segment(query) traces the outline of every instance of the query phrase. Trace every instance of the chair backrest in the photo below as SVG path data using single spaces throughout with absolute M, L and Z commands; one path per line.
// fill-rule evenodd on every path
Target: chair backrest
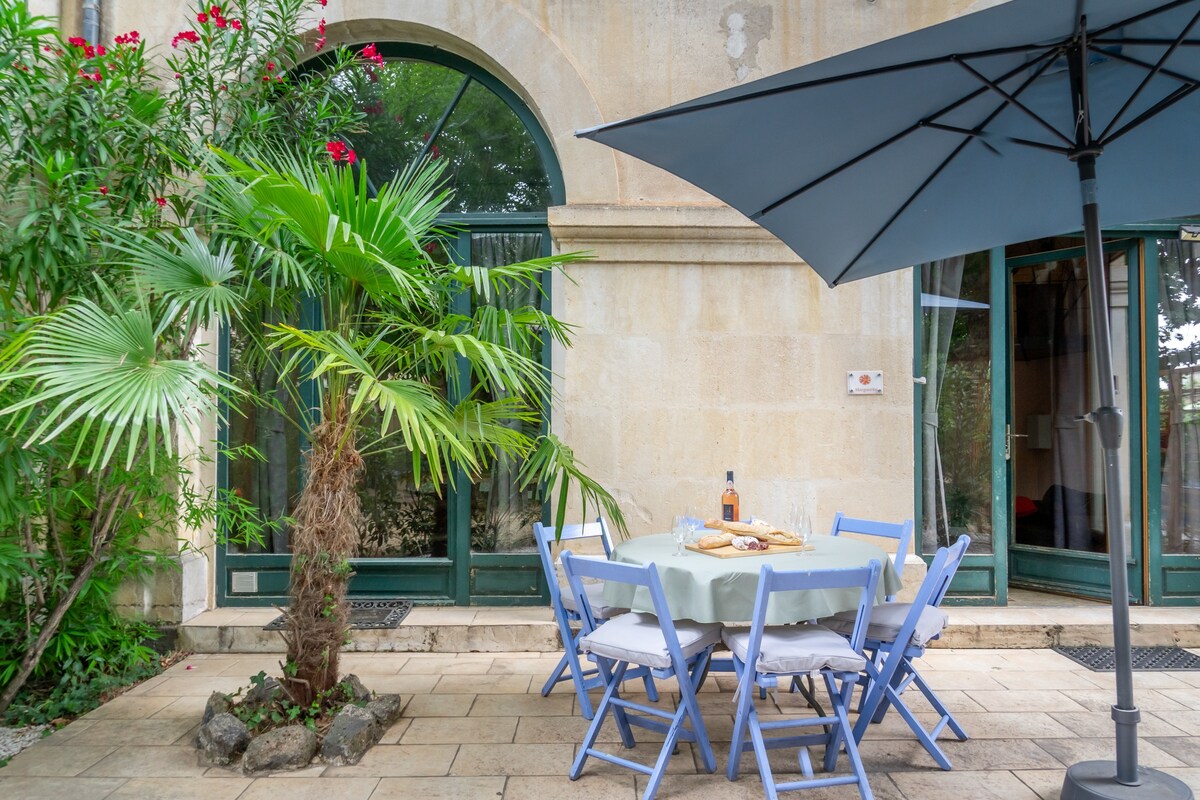
M 905 559 L 913 536 L 914 524 L 911 518 L 900 523 L 891 523 L 848 517 L 842 512 L 836 512 L 830 535 L 837 536 L 843 532 L 887 538 L 897 542 L 894 564 L 897 575 L 902 575 Z
M 963 560 L 970 542 L 970 537 L 964 534 L 959 536 L 955 543 L 946 549 L 947 555 L 940 574 L 936 579 L 929 600 L 930 605 L 939 606 L 944 598 L 952 580 Z
M 612 548 L 610 535 L 607 526 L 602 517 L 598 517 L 594 522 L 568 525 L 564 526 L 560 535 L 556 539 L 556 531 L 554 527 L 537 522 L 533 524 L 534 537 L 550 591 L 552 601 L 556 606 L 561 592 L 555 567 L 554 551 L 553 547 L 556 542 L 561 542 L 564 546 L 569 542 L 598 538 L 602 544 L 606 558 L 610 556 Z
M 928 606 L 936 607 L 940 605 L 969 545 L 970 537 L 962 534 L 957 541 L 949 547 L 939 548 L 930 564 L 926 575 L 896 636 L 894 642 L 910 643 L 920 623 L 923 610 Z M 934 635 L 927 631 L 926 636 Z
M 568 588 L 577 600 L 582 619 L 582 632 L 585 636 L 595 630 L 597 624 L 587 600 L 582 579 L 586 578 L 623 583 L 646 588 L 649 592 L 654 610 L 674 665 L 681 675 L 686 674 L 686 663 L 655 564 L 635 565 L 576 556 L 569 550 L 564 550 L 561 554 L 562 565 L 568 581 Z
M 877 587 L 882 569 L 879 560 L 871 560 L 867 566 L 824 570 L 796 570 L 776 571 L 768 563 L 762 566 L 751 626 L 747 664 L 754 664 L 757 660 L 771 594 L 775 592 L 821 589 L 861 588 L 857 609 L 856 622 L 849 642 L 856 652 L 861 651 L 867 628 L 869 613 L 875 602 Z

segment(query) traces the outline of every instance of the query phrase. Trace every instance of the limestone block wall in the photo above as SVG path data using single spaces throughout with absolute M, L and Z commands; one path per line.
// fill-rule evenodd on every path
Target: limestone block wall
M 634 535 L 667 530 L 672 515 L 699 501 L 716 517 L 726 468 L 735 470 L 743 513 L 778 519 L 792 497 L 812 506 L 817 530 L 827 529 L 837 509 L 861 516 L 898 520 L 911 516 L 913 485 L 911 349 L 911 275 L 906 271 L 832 290 L 776 239 L 728 208 L 568 206 L 552 210 L 551 225 L 558 249 L 594 251 L 595 261 L 570 267 L 570 278 L 555 285 L 556 312 L 578 326 L 574 349 L 556 354 L 554 368 L 560 396 L 554 422 L 592 473 L 617 494 Z M 881 396 L 849 396 L 846 390 L 846 370 L 882 369 L 886 388 Z

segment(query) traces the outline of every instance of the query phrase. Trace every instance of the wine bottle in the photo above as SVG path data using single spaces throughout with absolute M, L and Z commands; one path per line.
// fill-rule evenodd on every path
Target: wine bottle
M 734 486 L 733 470 L 727 471 L 727 479 L 726 486 L 721 496 L 722 512 L 722 519 L 725 521 L 737 521 L 740 519 L 739 512 L 739 496 Z

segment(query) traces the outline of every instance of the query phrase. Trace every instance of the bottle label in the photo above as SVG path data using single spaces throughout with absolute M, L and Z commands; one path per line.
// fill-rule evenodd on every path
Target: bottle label
M 734 508 L 733 504 L 725 503 L 722 507 L 723 521 L 736 521 L 734 518 Z

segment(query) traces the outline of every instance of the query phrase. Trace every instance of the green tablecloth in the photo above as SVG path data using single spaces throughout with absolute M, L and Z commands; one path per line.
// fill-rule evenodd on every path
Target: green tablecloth
M 641 565 L 652 562 L 656 564 L 672 616 L 676 619 L 691 619 L 701 622 L 748 622 L 752 616 L 761 566 L 768 563 L 776 570 L 818 570 L 864 566 L 873 558 L 884 565 L 875 602 L 899 591 L 901 582 L 889 554 L 871 543 L 848 537 L 813 536 L 814 549 L 802 552 L 768 550 L 760 556 L 724 559 L 689 551 L 678 557 L 673 555 L 675 545 L 668 533 L 633 538 L 621 543 L 612 552 L 612 561 Z M 839 590 L 812 590 L 774 594 L 768 607 L 767 624 L 784 624 L 821 617 L 857 607 L 859 592 L 852 589 Z M 653 611 L 648 589 L 610 582 L 603 589 L 606 604 L 640 611 Z

